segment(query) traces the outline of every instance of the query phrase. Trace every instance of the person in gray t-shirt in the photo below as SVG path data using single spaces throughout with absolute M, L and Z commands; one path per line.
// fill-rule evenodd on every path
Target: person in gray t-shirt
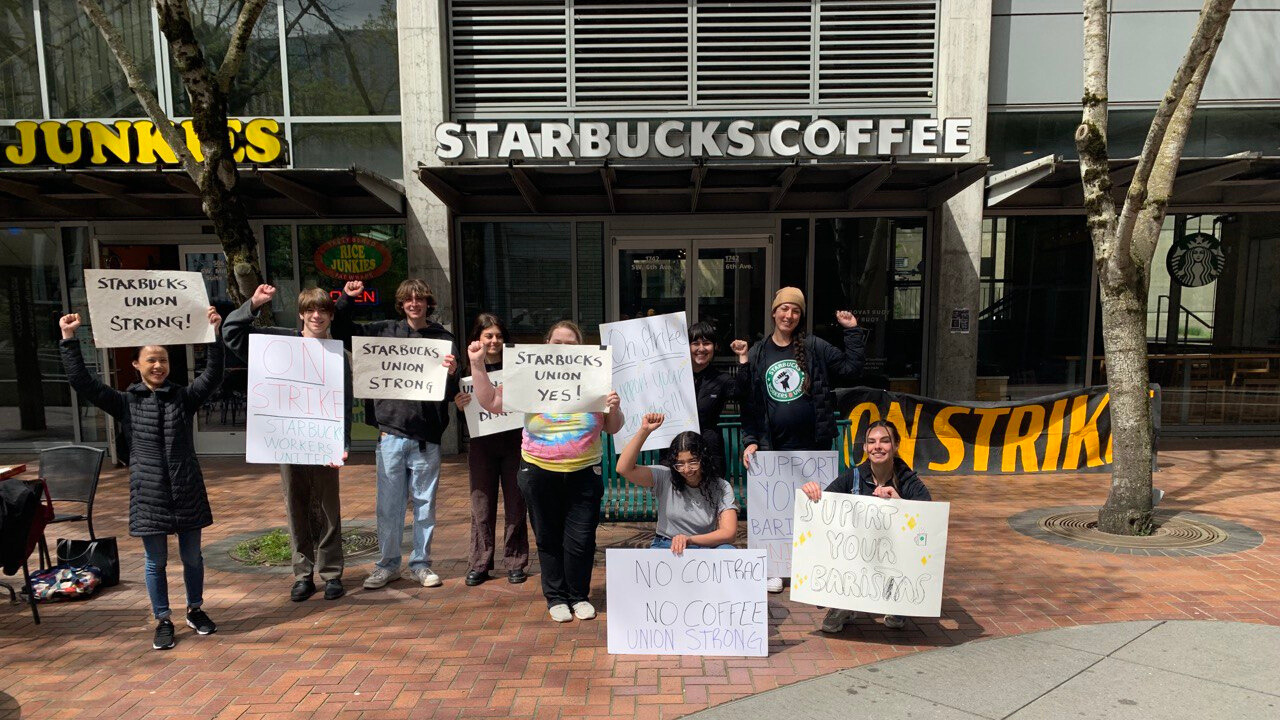
M 713 456 L 706 452 L 705 442 L 699 433 L 684 432 L 674 438 L 663 459 L 664 465 L 645 466 L 636 464 L 645 441 L 664 421 L 664 414 L 652 413 L 643 416 L 640 429 L 623 450 L 617 462 L 617 472 L 631 483 L 650 489 L 657 501 L 658 511 L 656 534 L 651 548 L 669 548 L 678 556 L 687 548 L 731 548 L 737 529 L 737 509 L 732 488 L 716 471 L 717 465 Z

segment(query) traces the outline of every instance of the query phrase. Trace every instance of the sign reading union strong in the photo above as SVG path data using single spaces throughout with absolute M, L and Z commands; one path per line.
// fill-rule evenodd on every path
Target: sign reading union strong
M 109 123 L 75 120 L 51 121 L 20 121 L 15 124 L 18 140 L 4 148 L 2 166 L 85 166 L 176 165 L 179 159 L 150 120 L 117 120 Z M 283 160 L 284 150 L 279 123 L 275 119 L 261 118 L 245 120 L 230 118 L 227 123 L 230 142 L 236 163 L 269 164 Z M 186 145 L 197 161 L 204 159 L 190 119 L 177 124 L 185 137 Z
M 364 281 L 380 276 L 390 269 L 392 262 L 391 252 L 384 244 L 369 238 L 357 236 L 344 236 L 331 239 L 320 245 L 316 250 L 313 257 L 314 265 L 320 273 L 328 277 L 344 281 Z

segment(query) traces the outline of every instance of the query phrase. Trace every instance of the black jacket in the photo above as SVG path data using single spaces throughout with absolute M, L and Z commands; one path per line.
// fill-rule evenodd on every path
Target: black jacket
M 825 492 L 835 492 L 862 495 L 871 495 L 876 487 L 869 460 L 856 467 L 850 469 L 840 475 L 825 488 Z M 904 500 L 931 501 L 930 493 L 915 471 L 908 466 L 901 458 L 894 458 L 894 484 L 899 496 Z
M 292 337 L 301 337 L 301 332 L 295 329 L 279 327 L 258 327 L 253 324 L 259 311 L 253 311 L 251 299 L 228 315 L 223 322 L 223 333 L 227 349 L 247 366 L 249 358 L 249 335 L 254 334 L 265 334 Z M 353 389 L 352 385 L 351 360 L 348 354 L 344 353 L 344 443 L 344 450 L 349 449 L 350 445 L 351 415 Z
M 14 575 L 28 558 L 27 543 L 30 538 L 32 525 L 41 509 L 41 496 L 35 487 L 17 479 L 0 481 L 0 567 L 5 575 Z
M 140 381 L 123 392 L 108 387 L 92 376 L 85 367 L 78 339 L 61 340 L 62 359 L 70 384 L 81 397 L 117 419 L 130 442 L 129 464 L 130 476 L 129 533 L 134 536 L 170 534 L 207 527 L 212 524 L 212 516 L 200 467 L 194 450 L 192 422 L 198 410 L 215 391 L 222 381 L 224 364 L 222 344 L 219 339 L 208 345 L 205 370 L 187 387 L 168 382 L 153 391 Z
M 804 339 L 807 362 L 806 372 L 810 379 L 810 393 L 815 403 L 816 423 L 814 438 L 816 450 L 829 450 L 838 433 L 835 415 L 837 406 L 833 383 L 838 380 L 850 381 L 859 377 L 864 363 L 866 330 L 859 327 L 843 329 L 844 350 L 839 349 L 822 339 L 807 334 Z M 765 368 L 762 358 L 765 339 L 754 344 L 749 352 L 747 366 L 738 368 L 737 385 L 743 401 L 743 445 L 757 444 L 759 450 L 772 450 L 772 433 L 769 427 L 765 383 Z
M 422 401 L 378 399 L 373 402 L 373 414 L 380 431 L 420 442 L 439 444 L 449 421 L 449 407 L 458 391 L 458 381 L 455 373 L 448 375 L 443 401 Z M 337 302 L 337 314 L 334 322 L 344 335 L 360 336 L 439 339 L 455 342 L 454 336 L 440 324 L 431 321 L 422 330 L 414 330 L 405 319 L 389 320 L 361 324 L 351 320 L 352 303 L 344 293 Z M 458 355 L 455 344 L 454 356 Z
M 711 453 L 718 458 L 723 457 L 723 438 L 721 430 L 718 425 L 726 404 L 731 400 L 738 399 L 737 384 L 728 374 L 716 368 L 708 366 L 699 372 L 693 373 L 694 384 L 699 423 L 702 435 Z

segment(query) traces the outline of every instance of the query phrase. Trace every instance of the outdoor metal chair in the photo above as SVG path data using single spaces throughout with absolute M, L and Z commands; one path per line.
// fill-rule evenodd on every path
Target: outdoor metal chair
M 93 507 L 102 464 L 106 453 L 104 449 L 78 445 L 67 445 L 42 450 L 40 454 L 39 471 L 40 478 L 47 484 L 56 512 L 50 524 L 69 522 L 86 522 L 90 539 L 96 539 L 93 527 Z M 62 503 L 84 504 L 84 513 L 61 513 Z M 42 553 L 47 564 L 50 560 L 47 547 L 42 540 Z

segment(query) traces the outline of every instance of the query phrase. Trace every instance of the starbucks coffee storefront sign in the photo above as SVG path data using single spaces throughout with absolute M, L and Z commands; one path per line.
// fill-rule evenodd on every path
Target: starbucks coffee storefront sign
M 579 159 L 728 157 L 733 158 L 829 158 L 881 156 L 954 157 L 970 152 L 971 118 L 916 118 L 872 118 L 756 121 L 752 120 L 580 121 L 575 124 L 560 122 L 505 122 L 489 121 L 443 122 L 436 127 L 437 156 L 443 160 Z
M 135 166 L 176 165 L 179 159 L 151 120 L 119 120 L 108 122 L 72 120 L 68 121 L 22 121 L 15 123 L 18 141 L 4 148 L 2 166 Z M 242 119 L 229 118 L 227 126 L 235 163 L 269 164 L 284 161 L 284 149 L 279 122 L 269 118 Z M 185 139 L 185 144 L 198 162 L 204 158 L 190 119 L 177 123 Z

